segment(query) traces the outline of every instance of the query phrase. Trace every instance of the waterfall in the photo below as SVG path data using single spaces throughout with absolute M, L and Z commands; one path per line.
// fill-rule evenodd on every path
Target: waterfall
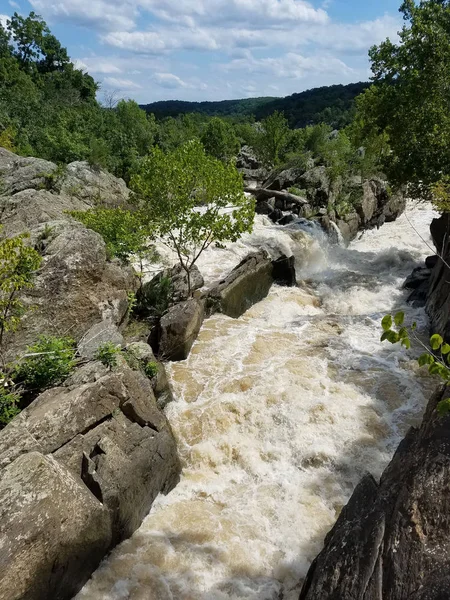
M 205 322 L 188 361 L 168 365 L 176 401 L 165 409 L 175 434 L 184 468 L 181 482 L 167 497 L 159 496 L 147 518 L 133 537 L 116 548 L 77 597 L 82 600 L 297 600 L 302 579 L 355 485 L 367 470 L 378 477 L 409 427 L 419 422 L 433 382 L 418 370 L 414 352 L 379 342 L 381 316 L 402 309 L 426 331 L 425 311 L 406 306 L 402 283 L 414 266 L 430 253 L 409 222 L 427 239 L 433 211 L 426 205 L 408 205 L 407 216 L 365 234 L 347 248 L 326 245 L 324 240 L 303 228 L 276 226 L 259 216 L 253 232 L 225 249 L 212 248 L 198 263 L 207 283 L 220 278 L 251 250 L 262 246 L 274 255 L 278 252 L 296 255 L 299 288 L 273 287 L 268 297 L 236 320 L 218 314 Z

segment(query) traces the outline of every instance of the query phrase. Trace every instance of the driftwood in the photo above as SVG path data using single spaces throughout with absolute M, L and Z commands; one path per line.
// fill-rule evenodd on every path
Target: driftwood
M 302 206 L 306 205 L 308 203 L 306 199 L 291 193 L 283 191 L 277 191 L 264 188 L 256 188 L 246 187 L 244 192 L 250 193 L 255 196 L 259 199 L 275 197 L 277 199 L 283 200 L 287 203 L 296 204 Z

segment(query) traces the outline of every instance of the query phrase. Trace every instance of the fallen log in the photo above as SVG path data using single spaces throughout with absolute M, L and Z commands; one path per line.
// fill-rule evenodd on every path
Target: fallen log
M 306 199 L 291 193 L 283 191 L 277 191 L 264 188 L 259 188 L 245 187 L 244 190 L 245 192 L 250 193 L 260 199 L 275 197 L 274 198 L 283 200 L 287 203 L 291 203 L 303 206 L 308 203 Z

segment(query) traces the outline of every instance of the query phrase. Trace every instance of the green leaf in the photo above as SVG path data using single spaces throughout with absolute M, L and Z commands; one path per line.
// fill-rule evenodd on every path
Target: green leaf
M 433 350 L 438 350 L 442 345 L 444 341 L 442 337 L 438 334 L 434 334 L 430 339 L 430 344 Z
M 446 355 L 450 353 L 450 345 L 446 343 L 444 343 L 441 348 L 441 353 L 444 355 Z
M 437 409 L 439 416 L 444 417 L 450 412 L 450 398 L 442 400 L 438 404 Z
M 422 367 L 426 365 L 430 365 L 435 363 L 435 359 L 432 355 L 428 353 L 423 353 L 418 359 L 418 363 L 420 367 Z
M 411 345 L 409 338 L 405 338 L 401 340 L 401 343 L 406 349 L 410 349 Z
M 417 322 L 413 322 L 411 327 L 412 331 L 415 331 L 417 328 Z
M 392 317 L 391 315 L 387 315 L 382 319 L 381 323 L 383 330 L 387 332 L 388 331 L 391 329 L 393 322 Z
M 406 328 L 404 327 L 402 327 L 398 332 L 400 339 L 407 339 L 408 337 L 408 332 Z
M 395 331 L 391 330 L 387 332 L 387 339 L 391 344 L 395 344 L 400 341 L 400 339 L 399 335 Z
M 405 313 L 403 312 L 399 312 L 395 315 L 394 320 L 395 324 L 398 326 L 399 326 L 403 325 L 405 316 Z
M 434 363 L 429 366 L 429 373 L 432 375 L 441 375 L 443 367 L 438 363 Z

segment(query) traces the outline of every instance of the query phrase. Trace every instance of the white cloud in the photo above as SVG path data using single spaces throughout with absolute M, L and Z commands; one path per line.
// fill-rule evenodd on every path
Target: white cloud
M 21 9 L 20 5 L 18 3 L 13 0 L 9 0 L 9 5 L 13 8 L 20 11 Z
M 76 68 L 89 72 L 91 74 L 118 74 L 122 73 L 122 69 L 118 67 L 115 61 L 111 60 L 106 60 L 101 58 L 93 57 L 77 59 L 76 58 L 75 63 Z
M 0 24 L 4 27 L 6 27 L 6 23 L 9 18 L 7 15 L 0 14 Z
M 120 90 L 125 90 L 129 91 L 134 90 L 141 89 L 142 86 L 133 81 L 129 79 L 125 79 L 110 77 L 104 78 L 104 82 L 108 87 Z
M 181 78 L 174 74 L 170 73 L 156 73 L 153 78 L 156 83 L 163 88 L 172 89 L 187 87 L 187 85 Z

